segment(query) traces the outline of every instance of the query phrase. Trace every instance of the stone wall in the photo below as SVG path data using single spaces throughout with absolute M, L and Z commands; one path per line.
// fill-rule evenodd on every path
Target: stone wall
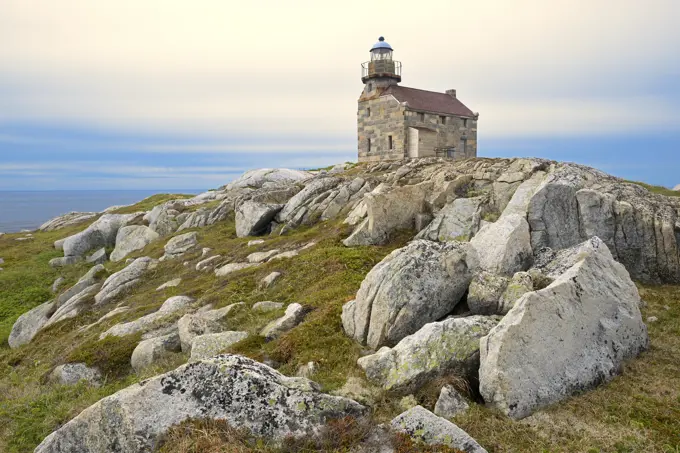
M 357 118 L 358 134 L 358 152 L 359 162 L 368 162 L 386 160 L 399 160 L 405 157 L 405 146 L 404 107 L 392 96 L 377 97 L 359 99 Z M 389 145 L 391 135 L 392 149 Z
M 453 157 L 457 159 L 477 156 L 477 120 L 472 118 L 467 119 L 449 115 L 412 111 L 409 110 L 405 112 L 405 127 L 425 128 L 433 130 L 437 132 L 437 148 L 456 148 Z M 436 157 L 449 157 L 445 151 L 439 151 Z M 463 138 L 467 139 L 464 147 L 463 145 Z

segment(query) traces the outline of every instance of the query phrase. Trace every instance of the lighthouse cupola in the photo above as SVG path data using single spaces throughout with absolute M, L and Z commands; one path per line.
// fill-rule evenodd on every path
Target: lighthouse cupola
M 370 83 L 377 86 L 387 86 L 396 84 L 401 81 L 401 62 L 393 60 L 393 49 L 385 40 L 382 35 L 370 50 L 370 61 L 366 62 L 362 64 L 362 82 L 366 84 Z

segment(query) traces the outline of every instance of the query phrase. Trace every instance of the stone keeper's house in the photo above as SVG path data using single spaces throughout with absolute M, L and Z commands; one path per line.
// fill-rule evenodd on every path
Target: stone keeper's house
M 358 162 L 366 162 L 421 157 L 441 157 L 457 158 L 477 157 L 477 129 L 478 113 L 474 113 L 457 98 L 456 90 L 448 90 L 444 93 L 399 86 L 401 79 L 401 63 L 392 59 L 393 48 L 381 37 L 370 51 L 371 60 L 362 64 L 362 81 L 365 87 L 358 102 Z

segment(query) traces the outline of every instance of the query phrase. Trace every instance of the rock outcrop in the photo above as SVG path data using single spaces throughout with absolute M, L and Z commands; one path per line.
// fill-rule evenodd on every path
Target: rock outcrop
M 614 260 L 605 244 L 596 237 L 586 243 L 557 257 L 549 266 L 553 273 L 565 269 L 547 288 L 523 295 L 503 319 L 481 342 L 480 391 L 486 402 L 492 404 L 511 417 L 522 418 L 541 408 L 574 394 L 609 380 L 617 373 L 623 361 L 634 357 L 648 346 L 647 332 L 639 310 L 640 298 L 636 287 L 625 268 Z
M 475 250 L 468 244 L 459 242 L 439 243 L 423 240 L 414 240 L 405 247 L 394 251 L 371 270 L 362 283 L 355 300 L 344 305 L 342 319 L 346 333 L 361 343 L 375 349 L 381 346 L 395 344 L 405 337 L 416 332 L 426 323 L 438 320 L 451 312 L 464 295 L 472 278 L 477 262 Z
M 170 372 L 129 387 L 103 399 L 86 409 L 73 419 L 51 434 L 36 448 L 35 453 L 63 453 L 70 452 L 93 453 L 114 452 L 139 453 L 153 451 L 158 445 L 160 437 L 171 427 L 191 418 L 208 418 L 224 420 L 235 428 L 245 428 L 255 435 L 279 442 L 288 437 L 315 436 L 330 420 L 349 416 L 360 417 L 366 413 L 365 408 L 354 401 L 320 393 L 312 382 L 302 378 L 289 378 L 262 364 L 240 356 L 224 355 L 210 359 L 191 363 Z
M 187 233 L 174 237 L 168 241 L 164 248 L 165 252 L 164 257 L 167 259 L 174 259 L 179 257 L 188 252 L 198 248 L 198 236 L 196 232 L 190 232 L 192 233 Z
M 209 358 L 214 356 L 225 350 L 234 344 L 248 337 L 248 332 L 234 331 L 225 331 L 227 332 L 214 333 L 199 335 L 193 339 L 191 347 L 191 360 L 200 360 Z
M 132 252 L 143 249 L 147 245 L 159 238 L 159 234 L 147 227 L 148 226 L 137 225 L 133 226 L 126 226 L 119 229 L 116 238 L 116 244 L 115 248 L 111 254 L 110 259 L 113 263 L 122 260 Z
M 65 385 L 75 385 L 83 381 L 84 381 L 93 386 L 97 387 L 101 385 L 102 374 L 98 369 L 89 367 L 83 363 L 69 363 L 67 364 L 59 365 L 51 372 L 48 378 L 49 382 Z
M 82 256 L 91 251 L 104 247 L 114 247 L 118 230 L 133 221 L 140 218 L 141 214 L 104 214 L 83 231 L 67 238 L 63 243 L 64 256 Z
M 390 424 L 393 430 L 405 433 L 417 440 L 429 445 L 444 445 L 461 450 L 467 453 L 488 453 L 477 442 L 464 431 L 451 422 L 435 415 L 421 406 L 417 406 L 394 418 Z
M 186 296 L 175 296 L 166 300 L 157 311 L 141 317 L 133 321 L 115 325 L 100 335 L 100 339 L 104 338 L 111 335 L 120 337 L 146 331 L 156 323 L 165 317 L 182 310 L 188 309 L 195 300 Z
M 46 222 L 39 227 L 39 230 L 47 232 L 61 229 L 73 225 L 85 222 L 94 218 L 100 214 L 93 212 L 71 212 L 58 217 L 57 217 Z
M 472 379 L 476 378 L 479 365 L 479 347 L 480 338 L 486 335 L 500 321 L 499 317 L 472 316 L 460 318 L 450 318 L 440 322 L 435 322 L 427 324 L 415 333 L 402 339 L 394 348 L 383 347 L 374 354 L 360 358 L 357 363 L 366 373 L 368 379 L 386 390 L 403 394 L 414 392 L 429 381 L 448 374 L 454 374 Z
M 141 341 L 134 350 L 131 357 L 131 366 L 136 372 L 140 372 L 149 366 L 171 353 L 181 351 L 180 340 L 178 332 L 171 332 L 169 334 Z
M 95 295 L 95 305 L 102 305 L 114 299 L 135 287 L 141 283 L 141 276 L 148 270 L 155 268 L 158 261 L 148 257 L 142 257 L 137 259 L 120 271 L 115 273 L 108 277 L 102 286 L 101 290 Z
M 284 207 L 279 204 L 270 204 L 251 201 L 246 201 L 239 206 L 236 211 L 236 232 L 238 237 L 254 236 L 269 233 L 269 225 L 276 215 Z

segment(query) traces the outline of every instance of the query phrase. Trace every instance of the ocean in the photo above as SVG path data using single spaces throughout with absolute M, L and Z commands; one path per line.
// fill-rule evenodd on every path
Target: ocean
M 48 220 L 71 211 L 92 212 L 99 212 L 111 206 L 131 204 L 158 193 L 200 193 L 196 191 L 179 190 L 175 191 L 139 190 L 105 190 L 99 191 L 93 190 L 91 191 L 0 191 L 0 231 L 5 233 L 18 232 L 24 229 L 34 230 Z

